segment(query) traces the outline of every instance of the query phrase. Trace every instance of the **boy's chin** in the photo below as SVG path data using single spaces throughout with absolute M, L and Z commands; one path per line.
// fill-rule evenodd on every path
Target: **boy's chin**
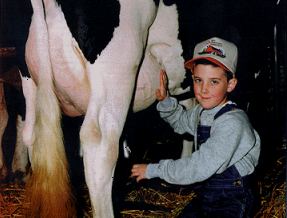
M 212 101 L 208 100 L 210 101 L 206 100 L 207 101 L 203 100 L 199 101 L 199 103 L 203 109 L 204 108 L 205 110 L 209 110 L 221 105 L 223 105 L 228 101 L 225 99 L 221 101 Z
M 203 109 L 208 110 L 210 110 L 214 108 L 216 106 L 212 107 L 203 107 Z
M 217 105 L 205 103 L 200 103 L 201 107 L 206 110 L 209 110 L 215 108 Z

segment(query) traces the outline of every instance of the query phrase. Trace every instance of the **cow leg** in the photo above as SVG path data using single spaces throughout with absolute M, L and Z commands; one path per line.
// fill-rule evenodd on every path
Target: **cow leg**
M 21 76 L 23 93 L 25 98 L 26 108 L 25 120 L 24 125 L 22 129 L 23 144 L 27 146 L 28 148 L 29 158 L 31 158 L 32 154 L 32 143 L 33 145 L 35 139 L 33 131 L 35 125 L 36 115 L 36 96 L 37 88 L 35 82 L 30 78 L 26 77 L 22 77 Z
M 32 144 L 34 140 L 33 135 L 33 131 L 35 120 L 35 106 L 36 90 L 36 86 L 32 79 L 27 77 L 21 77 L 22 89 L 25 99 L 26 110 L 25 119 L 27 121 L 23 121 L 20 115 L 18 115 L 17 120 L 17 137 L 14 154 L 12 164 L 12 171 L 14 175 L 16 181 L 22 182 L 22 181 L 26 182 L 27 171 L 26 173 L 28 162 L 29 162 L 28 157 L 32 157 L 28 153 L 28 147 L 31 155 L 32 150 Z
M 113 217 L 113 212 L 111 194 L 112 184 L 114 171 L 117 158 L 118 154 L 118 142 L 119 134 L 117 129 L 116 131 L 111 127 L 107 127 L 107 129 L 97 127 L 97 120 L 92 120 L 87 117 L 87 120 L 84 125 L 81 131 L 81 139 L 83 142 L 83 153 L 84 163 L 86 182 L 89 190 L 93 211 L 93 217 Z M 111 123 L 115 123 L 114 119 L 104 112 L 101 116 L 107 117 L 104 119 Z M 93 140 L 97 141 L 96 145 Z
M 83 153 L 85 173 L 86 180 L 90 195 L 93 211 L 93 217 L 113 217 L 113 212 L 111 194 L 113 176 L 118 153 L 119 128 L 115 129 L 112 125 L 108 125 L 108 122 L 112 123 L 116 123 L 115 118 L 107 113 L 105 106 L 101 108 L 101 113 L 97 115 L 103 118 L 105 124 L 87 115 L 86 116 L 81 132 L 81 140 L 83 143 Z
M 6 106 L 4 91 L 4 87 L 2 82 L 0 82 L 0 181 L 4 179 L 7 175 L 7 169 L 4 156 L 3 153 L 2 144 L 2 140 L 5 129 L 8 123 L 8 114 Z
M 110 72 L 108 73 L 91 73 L 90 78 L 92 86 L 92 92 L 86 116 L 80 132 L 86 180 L 90 195 L 93 211 L 93 215 L 97 217 L 114 217 L 112 205 L 112 188 L 113 176 L 118 154 L 119 139 L 122 131 L 133 92 L 135 77 L 135 71 L 133 75 L 124 75 L 133 72 L 131 69 L 120 69 L 121 67 L 113 66 L 113 69 L 105 67 L 101 72 Z M 96 68 L 99 70 L 99 66 Z
M 119 143 L 119 139 L 122 132 L 134 89 L 136 75 L 143 51 L 143 44 L 146 40 L 147 30 L 153 20 L 155 11 L 155 4 L 151 1 L 140 1 L 147 10 L 141 10 L 141 6 L 138 1 L 121 1 L 121 9 L 125 16 L 120 16 L 120 23 L 119 28 L 114 33 L 114 38 L 94 64 L 88 64 L 86 68 L 88 73 L 91 87 L 91 93 L 86 115 L 80 133 L 83 155 L 86 181 L 88 186 L 94 217 L 107 217 L 111 218 L 114 217 L 112 203 L 112 185 L 114 172 L 118 155 Z M 140 24 L 134 21 L 141 20 Z M 134 19 L 135 13 L 138 19 Z M 127 38 L 130 40 L 122 40 Z
M 29 161 L 28 160 L 28 153 L 27 146 L 24 145 L 23 138 L 21 133 L 24 126 L 24 120 L 23 122 L 21 116 L 18 115 L 17 122 L 17 137 L 14 155 L 12 165 L 12 171 L 15 177 L 15 180 L 19 182 L 25 182 L 27 173 L 26 172 L 27 166 Z

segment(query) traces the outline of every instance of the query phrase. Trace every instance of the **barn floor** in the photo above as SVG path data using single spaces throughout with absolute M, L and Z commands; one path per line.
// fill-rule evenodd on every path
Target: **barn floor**
M 187 189 L 189 188 L 181 188 L 169 185 L 159 180 L 148 182 L 144 182 L 140 184 L 127 183 L 126 193 L 123 194 L 123 198 L 117 200 L 120 206 L 120 217 L 127 218 L 135 218 L 139 217 L 152 218 L 173 218 L 178 216 L 185 205 L 190 200 L 196 195 Z M 286 216 L 285 199 L 285 192 L 286 186 L 285 175 L 286 167 L 285 163 L 286 159 L 285 152 L 279 152 L 281 153 L 274 162 L 258 182 L 258 209 L 254 217 L 275 218 L 282 218 Z M 28 202 L 25 202 L 25 189 L 24 184 L 20 184 L 9 182 L 0 184 L 0 218 L 21 217 L 25 217 L 25 213 L 30 206 Z M 82 185 L 78 191 L 82 195 L 77 199 L 81 199 L 79 205 L 79 217 L 91 217 L 91 211 L 89 199 L 86 186 Z

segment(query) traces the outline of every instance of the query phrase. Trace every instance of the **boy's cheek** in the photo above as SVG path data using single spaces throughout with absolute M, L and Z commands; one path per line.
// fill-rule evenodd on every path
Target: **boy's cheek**
M 200 92 L 200 88 L 198 87 L 199 86 L 194 84 L 193 87 L 194 93 L 197 94 Z

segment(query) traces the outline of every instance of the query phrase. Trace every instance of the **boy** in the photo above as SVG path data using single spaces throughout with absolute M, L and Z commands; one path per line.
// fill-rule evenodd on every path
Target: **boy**
M 195 150 L 190 157 L 183 158 L 176 160 L 162 160 L 157 164 L 135 164 L 132 168 L 132 175 L 137 181 L 158 177 L 170 183 L 185 185 L 194 183 L 199 195 L 184 210 L 181 217 L 210 217 L 214 218 L 249 217 L 253 197 L 250 190 L 249 180 L 258 162 L 260 151 L 260 139 L 257 133 L 252 127 L 244 111 L 238 109 L 234 103 L 228 100 L 228 93 L 232 92 L 236 86 L 237 82 L 235 75 L 238 54 L 237 48 L 234 44 L 222 39 L 214 37 L 195 45 L 193 58 L 185 63 L 186 68 L 192 71 L 195 96 L 199 104 L 190 110 L 186 110 L 173 98 L 168 96 L 167 85 L 167 78 L 165 72 L 161 70 L 161 82 L 156 94 L 159 101 L 157 108 L 162 118 L 172 126 L 177 133 L 182 134 L 187 132 L 195 136 Z

